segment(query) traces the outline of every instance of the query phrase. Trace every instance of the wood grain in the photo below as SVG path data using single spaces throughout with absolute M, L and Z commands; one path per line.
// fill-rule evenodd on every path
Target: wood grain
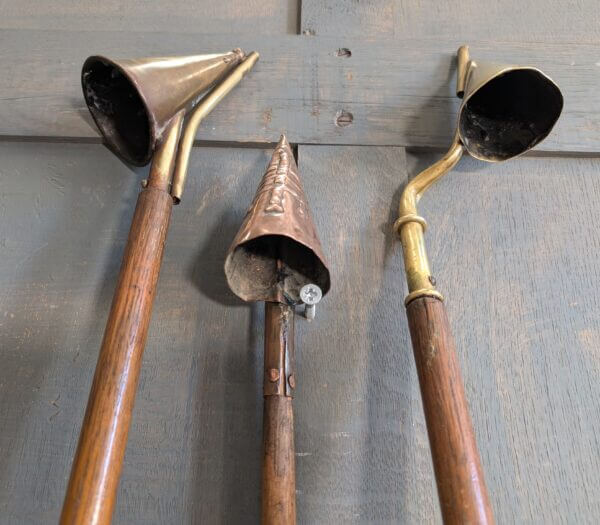
M 264 376 L 263 391 L 264 397 L 263 416 L 262 501 L 261 524 L 266 525 L 296 525 L 296 497 L 293 398 L 292 392 L 295 387 L 294 366 L 294 308 L 280 303 L 265 302 L 264 359 Z M 271 376 L 271 371 L 276 372 L 276 376 Z
M 429 0 L 362 0 L 358 2 L 351 0 L 302 0 L 301 25 L 302 32 L 319 36 L 328 35 L 342 37 L 381 37 L 402 39 L 415 38 L 454 39 L 458 35 L 467 42 L 477 40 L 497 40 L 501 42 L 537 42 L 550 41 L 568 43 L 576 42 L 597 44 L 600 40 L 600 14 L 593 1 L 577 0 L 566 4 L 557 0 L 547 0 L 543 2 L 521 2 L 517 0 L 498 2 L 475 0 L 462 0 L 458 3 Z
M 103 525 L 111 523 L 133 409 L 141 365 L 172 206 L 172 199 L 169 192 L 149 187 L 140 193 L 133 218 L 120 272 L 102 343 L 70 477 L 60 521 L 62 525 L 93 523 Z
M 427 193 L 418 206 L 429 225 L 426 239 L 434 273 L 444 296 L 490 496 L 498 523 L 595 523 L 600 511 L 600 357 L 600 303 L 594 291 L 600 278 L 599 238 L 600 161 L 580 158 L 524 158 L 492 166 L 468 158 Z M 332 273 L 332 291 L 320 302 L 315 322 L 296 321 L 298 387 L 295 410 L 298 523 L 440 523 L 440 514 L 421 399 L 402 301 L 406 294 L 400 247 L 390 228 L 396 217 L 397 197 L 406 180 L 402 148 L 299 146 L 299 170 Z M 113 523 L 246 523 L 260 520 L 263 305 L 245 305 L 230 294 L 222 272 L 223 259 L 270 158 L 269 150 L 200 147 L 193 150 L 185 198 L 173 213 L 145 354 Z M 57 522 L 141 178 L 147 171 L 129 169 L 99 144 L 0 143 L 0 287 L 0 349 L 0 513 L 5 524 Z M 412 176 L 440 155 L 409 153 L 407 170 Z
M 11 29 L 75 30 L 83 28 L 89 31 L 154 31 L 175 30 L 179 32 L 198 33 L 226 33 L 234 35 L 243 32 L 254 32 L 258 26 L 262 35 L 289 34 L 298 33 L 298 0 L 249 0 L 242 5 L 234 0 L 225 0 L 218 2 L 200 2 L 193 3 L 180 0 L 173 0 L 167 5 L 156 1 L 134 0 L 123 3 L 117 0 L 106 0 L 100 4 L 91 0 L 84 0 L 74 3 L 66 1 L 41 2 L 33 0 L 23 0 L 16 2 L 9 0 L 0 0 L 0 11 L 2 15 L 0 22 L 0 28 Z
M 292 399 L 284 396 L 266 396 L 264 401 L 263 416 L 263 448 L 262 485 L 262 515 L 261 524 L 266 525 L 292 525 L 296 523 L 295 479 L 294 433 L 294 421 Z
M 0 136 L 59 140 L 100 141 L 85 105 L 79 83 L 80 67 L 89 54 L 103 54 L 114 57 L 161 56 L 218 52 L 237 46 L 260 51 L 262 57 L 255 68 L 203 123 L 197 138 L 207 141 L 273 143 L 284 130 L 292 142 L 311 144 L 366 144 L 447 148 L 454 132 L 459 102 L 454 93 L 454 53 L 464 41 L 455 39 L 366 40 L 337 37 L 223 35 L 206 35 L 161 32 L 4 30 L 0 32 L 4 73 L 0 78 Z M 596 45 L 578 44 L 557 44 L 551 41 L 524 44 L 493 41 L 470 41 L 473 59 L 535 65 L 551 76 L 562 89 L 565 100 L 564 112 L 555 129 L 536 151 L 597 153 L 600 149 L 600 74 Z M 352 57 L 338 56 L 341 48 L 350 49 Z
M 489 165 L 465 157 L 454 171 L 429 190 L 418 207 L 429 226 L 426 237 L 432 268 L 445 303 L 455 338 L 457 351 L 489 493 L 498 523 L 594 522 L 600 511 L 600 492 L 589 488 L 600 486 L 600 448 L 597 440 L 600 424 L 595 415 L 600 409 L 598 385 L 600 333 L 600 303 L 597 296 L 591 292 L 600 277 L 600 266 L 597 256 L 600 240 L 596 226 L 600 191 L 600 161 L 593 159 L 517 159 L 505 164 Z M 439 155 L 409 155 L 409 173 L 414 174 L 433 162 Z
M 493 524 L 494 520 L 484 479 L 461 376 L 457 361 L 454 343 L 443 303 L 436 298 L 420 297 L 410 302 L 406 310 L 420 385 L 442 515 L 445 525 L 474 524 Z

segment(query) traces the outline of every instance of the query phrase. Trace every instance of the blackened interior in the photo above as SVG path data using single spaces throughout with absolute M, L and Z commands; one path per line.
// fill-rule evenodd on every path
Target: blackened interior
M 86 102 L 98 126 L 109 146 L 118 154 L 131 163 L 138 165 L 144 165 L 149 161 L 150 153 L 150 127 L 146 108 L 136 88 L 122 72 L 115 66 L 100 59 L 90 59 L 84 66 L 82 77 L 83 90 Z
M 312 250 L 288 237 L 277 235 L 265 235 L 239 245 L 226 263 L 226 270 L 230 286 L 235 293 L 246 300 L 261 301 L 276 297 L 280 290 L 288 304 L 296 304 L 300 302 L 299 293 L 302 286 L 312 283 L 317 284 L 325 295 L 331 286 L 329 272 Z
M 509 71 L 493 79 L 483 86 L 467 101 L 460 118 L 459 129 L 463 142 L 469 152 L 480 158 L 487 160 L 506 160 L 531 148 L 547 136 L 560 114 L 563 104 L 563 100 L 559 90 L 553 83 L 538 71 L 524 69 Z

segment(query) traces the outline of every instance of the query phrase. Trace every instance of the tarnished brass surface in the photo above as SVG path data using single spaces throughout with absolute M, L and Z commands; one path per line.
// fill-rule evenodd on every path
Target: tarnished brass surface
M 427 257 L 424 239 L 425 220 L 417 214 L 417 203 L 428 188 L 457 164 L 465 151 L 475 158 L 490 162 L 498 162 L 513 158 L 524 153 L 539 143 L 547 136 L 558 119 L 563 107 L 563 99 L 560 90 L 551 79 L 538 69 L 524 66 L 507 66 L 485 63 L 480 64 L 470 60 L 467 46 L 462 46 L 457 52 L 457 96 L 464 98 L 459 111 L 457 129 L 452 145 L 444 157 L 417 175 L 404 189 L 399 206 L 399 217 L 394 226 L 401 238 L 406 275 L 409 292 L 404 304 L 423 296 L 443 297 L 436 289 Z
M 300 303 L 299 292 L 303 285 L 311 283 L 317 284 L 325 295 L 330 287 L 330 278 L 321 247 L 300 181 L 294 156 L 286 137 L 282 135 L 242 225 L 227 254 L 224 267 L 227 280 L 232 291 L 245 301 L 265 301 L 295 304 Z
M 166 58 L 152 58 L 116 61 L 100 56 L 89 57 L 84 64 L 82 71 L 82 84 L 86 102 L 93 117 L 108 146 L 123 159 L 135 165 L 145 165 L 152 158 L 152 166 L 147 184 L 170 192 L 176 205 L 181 200 L 190 153 L 199 124 L 241 80 L 260 58 L 257 52 L 252 52 L 247 56 L 239 48 L 224 54 Z
M 184 111 L 180 110 L 171 120 L 170 124 L 165 134 L 164 140 L 158 145 L 153 156 L 147 184 L 148 187 L 155 187 L 164 191 L 169 192 L 171 184 L 171 180 L 174 167 L 175 155 L 181 131 L 184 115 Z
M 185 128 L 179 145 L 173 178 L 172 195 L 174 199 L 175 203 L 179 203 L 181 199 L 186 178 L 190 152 L 199 126 L 202 121 L 216 106 L 242 79 L 245 75 L 255 64 L 259 58 L 258 52 L 252 52 L 238 65 L 199 102 L 197 106 L 193 109 L 186 122 Z
M 112 60 L 102 56 L 91 56 L 85 62 L 82 69 L 82 84 L 85 100 L 94 119 L 109 146 L 118 155 L 131 164 L 142 166 L 148 163 L 156 146 L 161 142 L 173 116 L 181 110 L 187 112 L 195 106 L 201 94 L 217 82 L 246 56 L 241 50 L 237 49 L 228 53 L 177 57 Z
M 461 142 L 472 157 L 486 161 L 494 162 L 508 160 L 524 153 L 538 144 L 548 135 L 558 119 L 563 107 L 563 98 L 559 88 L 550 78 L 537 68 L 526 66 L 503 65 L 469 60 L 466 65 L 466 69 L 458 78 L 464 75 L 464 86 L 463 101 L 459 111 L 457 131 Z M 468 58 L 468 48 L 464 46 L 459 49 L 459 65 Z

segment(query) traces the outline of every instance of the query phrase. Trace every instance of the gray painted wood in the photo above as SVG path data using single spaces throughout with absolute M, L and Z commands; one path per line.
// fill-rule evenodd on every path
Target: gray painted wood
M 426 239 L 439 287 L 445 293 L 492 502 L 499 523 L 593 523 L 600 513 L 599 380 L 600 308 L 594 290 L 599 278 L 597 220 L 600 191 L 600 162 L 593 159 L 523 159 L 492 166 L 467 159 L 423 198 L 419 209 L 430 225 Z M 390 233 L 400 189 L 406 181 L 403 150 L 397 148 L 300 146 L 300 171 L 333 276 L 332 290 L 320 306 L 317 321 L 311 325 L 298 318 L 298 394 L 295 402 L 299 523 L 436 523 L 439 519 L 428 446 L 402 302 L 405 289 L 399 245 Z M 221 270 L 224 255 L 259 181 L 270 152 L 251 149 L 195 148 L 188 188 L 182 205 L 175 209 L 160 281 L 114 523 L 246 523 L 258 520 L 261 411 L 262 307 L 244 305 L 228 292 Z M 2 523 L 41 523 L 57 519 L 142 170 L 137 176 L 99 145 L 11 143 L 1 145 L 0 243 L 3 249 L 0 279 L 0 346 L 4 360 L 0 372 L 0 514 Z M 411 176 L 436 158 L 425 154 L 408 157 Z
M 240 32 L 256 32 L 258 27 L 263 35 L 297 34 L 299 9 L 298 0 L 248 0 L 242 4 L 234 0 L 222 0 L 218 2 L 193 2 L 182 0 L 175 0 L 165 3 L 158 1 L 136 0 L 124 2 L 116 0 L 108 0 L 101 2 L 86 0 L 75 2 L 64 1 L 0 0 L 0 29 L 78 30 L 83 28 L 87 31 L 167 31 L 195 33 L 219 33 L 236 34 Z
M 398 189 L 406 180 L 404 152 L 398 148 L 299 146 L 299 168 L 331 270 L 332 288 L 318 308 L 318 317 L 314 326 L 302 326 L 298 339 L 300 392 L 295 400 L 298 428 L 296 434 L 298 458 L 298 506 L 300 523 L 432 523 L 439 514 L 434 488 L 427 437 L 402 303 L 404 289 L 400 248 L 390 228 L 399 196 Z
M 595 292 L 600 276 L 598 220 L 600 189 L 600 161 L 593 159 L 519 159 L 503 164 L 489 165 L 467 158 L 423 197 L 418 211 L 428 220 L 427 242 L 434 273 L 446 302 L 455 337 L 492 503 L 498 523 L 595 523 L 600 513 L 600 422 L 597 415 L 600 411 L 600 302 Z M 409 173 L 413 175 L 439 157 L 430 155 L 409 156 Z
M 81 64 L 88 54 L 102 53 L 112 57 L 184 54 L 227 50 L 235 46 L 259 50 L 262 55 L 256 67 L 202 125 L 198 138 L 209 141 L 265 143 L 273 141 L 284 129 L 296 143 L 388 145 L 446 148 L 453 134 L 459 101 L 454 95 L 454 54 L 462 39 L 387 40 L 374 42 L 343 37 L 208 35 L 174 33 L 72 31 L 3 30 L 0 35 L 3 52 L 3 74 L 0 78 L 0 136 L 48 138 L 55 140 L 99 140 L 80 93 L 79 76 Z M 536 65 L 553 77 L 564 91 L 565 108 L 559 123 L 548 139 L 537 148 L 541 151 L 597 153 L 600 149 L 600 70 L 597 46 L 584 44 L 471 42 L 473 58 Z M 344 127 L 336 125 L 336 116 L 341 110 L 353 114 L 353 123 Z M 336 56 L 339 48 L 349 48 L 353 55 L 348 58 Z
M 333 274 L 333 289 L 321 304 L 314 324 L 297 319 L 298 393 L 295 401 L 299 523 L 431 522 L 437 514 L 426 435 L 402 310 L 396 311 L 403 295 L 399 249 L 388 229 L 396 190 L 405 178 L 403 149 L 389 148 L 302 148 L 299 155 L 304 184 Z M 253 196 L 271 152 L 251 149 L 195 148 L 192 159 L 191 174 L 183 203 L 174 210 L 143 366 L 114 523 L 257 523 L 259 514 L 262 392 L 262 305 L 246 306 L 228 291 L 222 271 L 223 257 Z M 0 370 L 0 523 L 56 522 L 58 516 L 140 178 L 100 145 L 0 143 L 2 180 L 0 236 L 3 252 L 0 279 L 0 344 L 4 362 Z M 392 328 L 394 338 L 381 335 Z
M 341 37 L 365 37 L 454 39 L 458 35 L 467 41 L 478 40 L 495 40 L 499 42 L 530 42 L 559 41 L 567 43 L 598 43 L 600 39 L 600 13 L 595 2 L 587 0 L 578 0 L 566 3 L 559 0 L 548 0 L 541 2 L 462 0 L 458 2 L 441 2 L 434 0 L 327 0 L 302 0 L 301 27 L 306 34 L 333 35 Z

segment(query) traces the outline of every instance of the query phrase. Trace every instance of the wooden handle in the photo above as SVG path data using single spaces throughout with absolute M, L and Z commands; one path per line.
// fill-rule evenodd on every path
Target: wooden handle
M 262 525 L 292 525 L 296 523 L 294 432 L 292 398 L 281 396 L 273 395 L 265 397 L 264 404 L 263 429 L 263 439 L 264 449 L 262 473 Z
M 172 198 L 167 192 L 149 187 L 139 195 L 98 360 L 60 520 L 60 524 L 109 524 L 112 516 L 126 444 L 141 363 L 172 206 Z
M 439 299 L 422 297 L 411 301 L 407 307 L 407 314 L 421 390 L 442 514 L 445 524 L 493 524 L 494 520 L 488 496 L 456 356 L 455 348 L 444 305 Z
M 264 387 L 262 488 L 262 525 L 296 525 L 296 520 L 294 431 L 292 397 L 295 386 L 294 369 L 294 312 L 293 307 L 279 303 L 265 302 L 265 340 L 264 363 L 265 370 Z

